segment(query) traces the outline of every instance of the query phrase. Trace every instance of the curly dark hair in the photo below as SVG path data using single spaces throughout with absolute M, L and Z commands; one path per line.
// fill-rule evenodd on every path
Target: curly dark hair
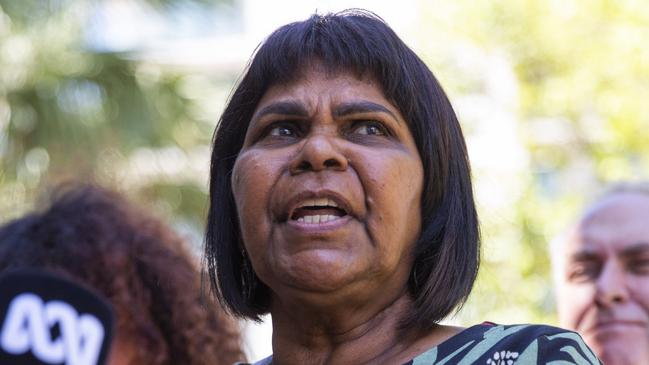
M 210 297 L 201 295 L 200 276 L 197 265 L 182 239 L 159 220 L 130 204 L 118 193 L 94 186 L 65 185 L 55 190 L 53 201 L 47 209 L 29 214 L 0 227 L 0 272 L 10 269 L 32 267 L 51 271 L 96 289 L 111 302 L 117 315 L 116 338 L 121 339 L 135 351 L 130 363 L 155 365 L 170 364 L 230 364 L 244 358 L 240 348 L 240 336 L 237 324 L 213 303 L 205 303 Z

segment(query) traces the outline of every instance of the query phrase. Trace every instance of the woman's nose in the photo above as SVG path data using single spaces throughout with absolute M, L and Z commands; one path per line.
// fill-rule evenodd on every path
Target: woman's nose
M 316 171 L 330 170 L 343 171 L 347 169 L 348 161 L 344 155 L 340 151 L 334 140 L 335 137 L 318 133 L 317 135 L 308 136 L 305 140 L 301 148 L 293 160 L 290 165 L 290 170 L 291 174 L 298 174 L 304 172 L 311 171 L 318 172 Z
M 612 305 L 627 302 L 629 295 L 625 275 L 622 267 L 617 263 L 609 261 L 604 266 L 596 282 L 596 300 L 598 304 L 607 307 Z

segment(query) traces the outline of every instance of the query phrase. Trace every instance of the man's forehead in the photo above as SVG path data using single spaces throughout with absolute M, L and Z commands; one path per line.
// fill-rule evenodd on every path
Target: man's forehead
M 613 221 L 625 221 L 630 218 L 634 218 L 639 221 L 645 221 L 649 220 L 649 194 L 637 192 L 617 192 L 606 196 L 594 204 L 586 211 L 581 220 L 580 224 L 597 223 L 607 223 Z
M 618 246 L 622 247 L 642 241 L 649 241 L 649 195 L 645 194 L 624 192 L 613 194 L 601 200 L 590 208 L 569 234 L 569 246 L 581 247 Z
M 604 249 L 606 249 L 606 242 L 600 239 L 596 233 L 589 229 L 588 225 L 583 225 L 581 221 L 567 233 L 564 242 L 563 251 L 569 258 L 578 253 L 595 253 Z
M 569 257 L 574 258 L 586 258 L 590 257 L 611 255 L 620 256 L 631 256 L 644 253 L 649 252 L 649 226 L 640 230 L 621 226 L 617 231 L 615 227 L 607 226 L 594 226 L 590 224 L 580 224 L 570 232 L 566 240 L 565 249 L 564 253 Z

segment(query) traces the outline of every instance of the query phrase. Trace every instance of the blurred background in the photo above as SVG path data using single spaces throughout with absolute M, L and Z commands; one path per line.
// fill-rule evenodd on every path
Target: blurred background
M 161 216 L 192 243 L 199 258 L 206 210 L 210 138 L 226 100 L 256 46 L 277 26 L 319 13 L 360 6 L 378 13 L 425 60 L 446 89 L 460 117 L 468 143 L 482 227 L 484 260 L 475 290 L 465 308 L 448 322 L 467 325 L 480 321 L 556 323 L 547 243 L 576 216 L 583 203 L 608 182 L 649 178 L 649 2 L 641 0 L 498 0 L 477 2 L 469 0 L 332 1 L 244 0 L 0 0 L 0 223 L 32 209 L 39 195 L 58 182 L 73 180 L 93 181 L 118 189 Z M 270 353 L 270 327 L 245 324 L 248 332 L 247 348 L 252 360 Z

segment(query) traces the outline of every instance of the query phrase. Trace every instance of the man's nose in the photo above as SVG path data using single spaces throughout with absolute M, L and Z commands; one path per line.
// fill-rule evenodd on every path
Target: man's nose
M 627 301 L 629 296 L 625 273 L 621 265 L 614 261 L 608 261 L 604 266 L 596 282 L 596 301 L 599 305 L 607 307 L 611 306 L 615 304 L 619 304 Z
M 290 170 L 291 174 L 296 174 L 309 171 L 318 171 L 329 170 L 344 171 L 348 165 L 348 160 L 341 152 L 336 140 L 336 136 L 330 133 L 320 132 L 313 132 L 311 135 L 307 136 L 301 148 L 293 160 L 290 165 Z

